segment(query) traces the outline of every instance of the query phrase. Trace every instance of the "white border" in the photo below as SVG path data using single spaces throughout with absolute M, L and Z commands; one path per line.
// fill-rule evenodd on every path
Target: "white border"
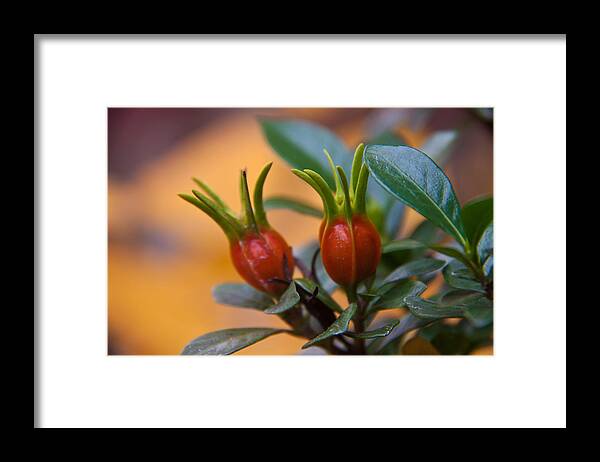
M 473 40 L 374 38 L 366 40 L 272 40 L 179 38 L 175 39 L 89 39 L 37 37 L 39 87 L 40 247 L 39 425 L 51 427 L 231 427 L 296 427 L 562 426 L 566 425 L 566 39 L 562 38 L 535 40 Z M 341 358 L 319 357 L 106 357 L 106 106 L 244 106 L 495 107 L 495 148 L 496 336 L 494 357 L 397 357 Z M 314 394 L 316 387 L 325 387 L 326 393 Z

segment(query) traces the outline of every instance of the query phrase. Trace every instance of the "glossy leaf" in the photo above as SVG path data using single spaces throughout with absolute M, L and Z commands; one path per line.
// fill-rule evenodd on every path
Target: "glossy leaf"
M 292 308 L 297 305 L 300 301 L 300 296 L 296 290 L 296 286 L 294 282 L 292 282 L 281 296 L 279 301 L 275 304 L 264 310 L 265 313 L 270 314 L 279 314 L 284 312 Z
M 421 281 L 406 280 L 398 283 L 382 294 L 375 296 L 369 304 L 367 309 L 367 313 L 389 309 L 401 308 L 405 307 L 405 299 L 409 296 L 417 296 L 422 294 L 426 290 L 427 286 Z
M 493 254 L 493 223 L 490 223 L 483 233 L 477 245 L 477 252 L 479 257 L 482 262 L 486 260 L 489 256 Z
M 400 323 L 400 320 L 393 320 L 377 329 L 361 333 L 347 332 L 343 334 L 353 338 L 366 339 L 370 339 L 375 338 L 384 337 L 390 334 L 395 327 Z
M 382 286 L 399 280 L 408 278 L 413 276 L 417 276 L 433 272 L 442 269 L 446 264 L 444 261 L 431 258 L 423 258 L 423 259 L 412 261 L 400 266 L 390 273 L 382 282 Z
M 430 245 L 436 243 L 442 233 L 439 228 L 427 220 L 423 220 L 410 235 L 409 238 L 413 241 L 421 242 L 426 245 Z M 428 247 L 423 246 L 419 248 L 414 243 L 415 249 L 400 250 L 392 251 L 387 259 L 392 260 L 398 265 L 405 263 L 412 260 L 423 258 Z
M 284 332 L 290 332 L 283 329 L 267 328 L 233 328 L 213 332 L 203 335 L 191 341 L 184 349 L 181 354 L 184 355 L 228 355 L 236 352 L 270 336 L 276 334 Z
M 468 337 L 462 332 L 458 326 L 452 326 L 442 325 L 442 329 L 440 331 L 431 341 L 432 345 L 443 355 L 464 355 L 468 353 L 471 347 L 471 343 Z
M 461 262 L 454 260 L 444 268 L 443 273 L 444 278 L 447 284 L 453 288 L 474 291 L 485 293 L 485 291 L 480 282 L 476 280 L 474 276 Z
M 405 239 L 401 240 L 390 242 L 383 246 L 382 251 L 383 254 L 409 250 L 424 249 L 429 249 L 444 255 L 457 259 L 466 265 L 471 266 L 472 264 L 468 257 L 459 250 L 452 247 L 437 245 L 428 245 L 412 239 Z
M 264 207 L 266 210 L 281 209 L 287 209 L 305 215 L 321 218 L 323 217 L 323 213 L 321 209 L 305 203 L 301 201 L 294 199 L 281 196 L 274 196 L 264 200 Z
M 237 283 L 225 283 L 213 287 L 212 292 L 212 296 L 217 303 L 245 308 L 254 308 L 262 311 L 268 308 L 273 304 L 273 300 L 266 294 L 255 289 L 247 284 Z
M 398 233 L 403 219 L 405 215 L 405 205 L 401 202 L 397 201 L 394 197 L 375 181 L 368 182 L 368 195 L 375 200 L 381 209 L 381 222 L 375 222 L 376 226 L 379 225 L 378 228 L 387 238 L 394 239 Z M 380 145 L 393 145 L 391 146 L 405 145 L 406 141 L 400 136 L 389 130 L 385 130 L 372 138 L 365 144 Z
M 483 298 L 473 302 L 465 311 L 465 318 L 471 322 L 475 327 L 480 328 L 485 327 L 489 325 L 493 322 L 493 309 L 491 305 L 491 302 L 484 297 Z
M 394 344 L 398 343 L 402 338 L 403 335 L 416 329 L 422 328 L 436 321 L 431 319 L 422 319 L 415 316 L 411 313 L 409 313 L 401 318 L 399 325 L 394 329 L 392 333 L 384 338 L 376 339 L 367 346 L 367 354 L 377 354 L 387 349 Z
M 445 306 L 435 302 L 417 297 L 410 296 L 406 298 L 406 304 L 413 315 L 423 319 L 430 319 L 434 320 L 447 318 L 464 317 L 465 313 L 463 308 L 458 306 Z
M 490 325 L 493 321 L 493 302 L 490 300 L 483 294 L 475 292 L 455 291 L 454 294 L 448 294 L 444 297 L 443 302 L 445 304 L 452 304 L 462 306 L 465 312 L 465 318 L 473 325 L 477 328 L 481 328 Z M 466 293 L 462 297 L 458 295 L 458 292 Z
M 400 200 L 434 223 L 457 240 L 463 247 L 467 245 L 465 233 L 461 217 L 461 208 L 450 181 L 434 161 L 421 151 L 407 146 L 395 146 L 370 145 L 365 148 L 364 159 L 373 177 L 388 191 Z
M 433 244 L 438 241 L 439 235 L 441 234 L 438 228 L 431 222 L 427 220 L 423 220 L 415 229 L 410 236 L 411 239 L 421 242 L 427 245 Z
M 356 312 L 357 308 L 357 304 L 353 303 L 345 309 L 341 315 L 329 326 L 326 330 L 303 345 L 301 349 L 305 349 L 331 337 L 345 333 L 348 329 L 349 324 Z
M 479 292 L 474 292 L 469 290 L 457 289 L 452 289 L 442 294 L 439 300 L 442 304 L 448 305 L 455 304 L 459 304 L 473 296 L 480 297 L 484 295 Z
M 352 160 L 351 154 L 344 144 L 333 132 L 322 126 L 309 122 L 298 120 L 271 119 L 263 118 L 260 122 L 263 132 L 267 140 L 276 153 L 281 157 L 291 166 L 302 170 L 310 169 L 320 173 L 330 186 L 335 188 L 333 174 L 323 153 L 324 147 L 330 153 L 336 165 L 340 165 L 349 172 Z
M 443 299 L 442 303 L 422 299 L 418 297 L 407 297 L 406 303 L 412 314 L 423 319 L 442 319 L 452 317 L 459 317 L 466 318 L 477 327 L 483 327 L 489 324 L 493 321 L 493 317 L 492 302 L 483 295 L 478 293 L 467 293 L 461 296 L 459 291 L 456 291 L 452 294 L 446 294 Z
M 493 198 L 490 196 L 485 196 L 474 199 L 463 205 L 462 210 L 462 218 L 468 241 L 474 246 L 478 243 L 481 236 L 493 219 Z
M 419 249 L 426 248 L 427 246 L 421 242 L 411 239 L 403 239 L 390 242 L 386 244 L 382 247 L 382 252 L 383 254 L 395 252 L 399 251 Z
M 434 245 L 430 245 L 429 248 L 434 251 L 444 255 L 449 256 L 461 262 L 467 267 L 473 268 L 473 264 L 465 254 L 459 250 L 455 248 L 446 246 Z

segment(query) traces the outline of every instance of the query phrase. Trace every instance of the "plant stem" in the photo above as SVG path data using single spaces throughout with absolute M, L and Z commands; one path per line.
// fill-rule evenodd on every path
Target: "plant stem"
M 493 301 L 493 289 L 492 282 L 487 280 L 485 276 L 482 268 L 476 256 L 473 252 L 469 251 L 467 254 L 467 260 L 469 263 L 470 268 L 473 272 L 486 291 L 486 296 L 489 300 Z
M 357 303 L 357 312 L 353 321 L 356 333 L 363 333 L 365 328 L 365 306 L 357 296 L 356 286 L 351 286 L 346 288 L 346 292 L 349 303 Z M 365 340 L 361 338 L 355 338 L 354 341 L 355 350 L 356 354 L 362 355 L 366 355 L 366 349 Z

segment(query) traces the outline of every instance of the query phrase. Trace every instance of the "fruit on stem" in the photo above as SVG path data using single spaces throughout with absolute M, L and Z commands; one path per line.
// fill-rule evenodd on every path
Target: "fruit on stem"
M 364 145 L 360 144 L 355 152 L 352 168 L 350 185 L 343 170 L 340 166 L 335 167 L 329 153 L 324 150 L 334 174 L 336 190 L 332 190 L 318 173 L 307 169 L 303 171 L 294 168 L 293 172 L 315 189 L 322 199 L 325 212 L 325 217 L 319 228 L 319 239 L 324 267 L 331 278 L 337 283 L 344 287 L 347 291 L 374 274 L 381 258 L 381 239 L 379 233 L 368 217 L 366 211 L 366 191 L 368 179 L 368 170 L 363 161 Z
M 206 194 L 193 189 L 193 196 L 188 194 L 179 194 L 180 197 L 202 210 L 218 224 L 227 236 L 230 246 L 230 256 L 237 271 L 246 282 L 256 288 L 273 296 L 278 297 L 285 291 L 291 280 L 294 268 L 294 260 L 291 248 L 280 234 L 269 225 L 264 209 L 262 193 L 265 181 L 272 164 L 268 163 L 263 168 L 256 182 L 254 192 L 254 208 L 250 198 L 246 170 L 242 171 L 240 177 L 240 193 L 242 208 L 241 216 L 236 216 L 217 194 L 198 179 L 193 180 Z

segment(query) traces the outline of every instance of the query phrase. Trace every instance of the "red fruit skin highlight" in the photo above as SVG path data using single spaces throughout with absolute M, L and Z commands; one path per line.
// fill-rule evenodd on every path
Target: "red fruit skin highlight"
M 344 287 L 353 286 L 374 274 L 381 257 L 381 239 L 374 225 L 365 217 L 361 215 L 354 215 L 352 219 L 352 233 L 350 226 L 344 217 L 339 217 L 327 226 L 321 227 L 321 250 L 323 263 L 328 274 L 335 282 Z
M 286 290 L 288 284 L 270 280 L 274 278 L 282 280 L 288 279 L 285 268 L 286 263 L 288 268 L 288 274 L 293 274 L 294 261 L 291 249 L 281 235 L 275 230 L 268 228 L 262 228 L 259 233 L 248 233 L 241 240 L 233 242 L 230 246 L 230 252 L 233 264 L 240 275 L 244 280 L 257 289 L 277 297 Z

